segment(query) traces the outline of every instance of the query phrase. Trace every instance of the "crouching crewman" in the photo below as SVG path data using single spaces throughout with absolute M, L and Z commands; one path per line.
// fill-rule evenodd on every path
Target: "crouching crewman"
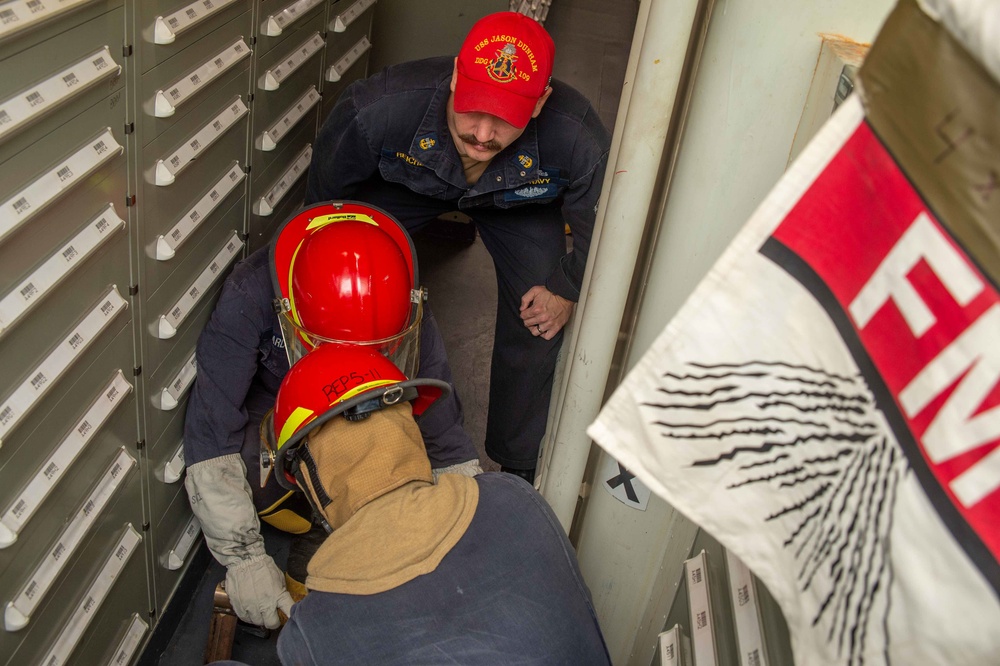
M 293 366 L 281 384 L 275 405 L 273 450 L 275 478 L 286 488 L 302 490 L 330 534 L 308 564 L 307 596 L 295 606 L 279 637 L 278 650 L 283 664 L 362 663 L 395 664 L 442 662 L 471 665 L 522 662 L 554 664 L 610 664 L 609 656 L 573 548 L 546 501 L 527 482 L 511 474 L 487 473 L 473 477 L 442 473 L 435 485 L 426 450 L 414 419 L 451 390 L 447 383 L 431 379 L 408 380 L 387 358 L 368 349 L 325 345 L 310 352 Z

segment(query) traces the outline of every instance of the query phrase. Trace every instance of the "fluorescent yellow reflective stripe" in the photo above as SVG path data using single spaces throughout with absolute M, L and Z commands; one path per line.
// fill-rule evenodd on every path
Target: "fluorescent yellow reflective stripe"
M 379 387 L 398 383 L 398 380 L 376 380 L 358 386 L 351 389 L 340 398 L 339 397 L 338 402 L 342 402 L 348 400 L 365 391 Z
M 296 407 L 284 424 L 279 435 L 278 450 L 286 443 L 305 421 L 314 415 L 313 411 L 303 407 Z
M 279 449 L 283 446 L 314 413 L 313 411 L 303 407 L 297 407 L 290 415 L 283 426 L 279 438 L 278 445 Z M 385 379 L 376 380 L 359 385 L 351 389 L 337 399 L 331 406 L 348 400 L 366 391 L 383 386 L 399 383 L 398 380 Z
M 306 227 L 306 231 L 314 230 L 332 223 L 346 221 L 359 221 L 378 226 L 378 223 L 369 215 L 353 213 L 337 213 L 313 218 Z

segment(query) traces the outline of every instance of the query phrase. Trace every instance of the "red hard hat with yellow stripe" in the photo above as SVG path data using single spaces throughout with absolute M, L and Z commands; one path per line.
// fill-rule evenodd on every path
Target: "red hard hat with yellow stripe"
M 279 317 L 290 365 L 311 349 L 326 343 L 363 345 L 379 349 L 407 373 L 415 375 L 419 324 L 422 313 L 423 290 L 419 288 L 416 257 L 410 237 L 394 217 L 377 208 L 357 202 L 335 201 L 310 206 L 294 214 L 276 233 L 271 244 L 271 274 Z
M 341 415 L 348 420 L 361 420 L 378 410 L 406 401 L 411 401 L 414 416 L 419 416 L 438 399 L 450 393 L 450 385 L 440 380 L 428 379 L 409 379 L 390 361 L 378 351 L 362 346 L 323 345 L 308 353 L 292 366 L 280 385 L 273 413 L 273 427 L 261 453 L 262 480 L 272 467 L 276 470 L 275 478 L 281 486 L 290 489 L 299 488 L 294 473 L 296 453 L 311 430 Z

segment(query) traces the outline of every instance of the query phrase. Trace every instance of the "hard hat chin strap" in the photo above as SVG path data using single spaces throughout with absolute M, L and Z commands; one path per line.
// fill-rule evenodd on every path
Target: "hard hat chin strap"
M 320 503 L 326 506 L 332 502 L 319 479 L 316 464 L 306 446 L 300 446 L 296 454 L 297 461 L 303 464 L 294 465 L 294 475 L 299 486 L 302 490 L 313 512 L 315 518 L 329 535 L 333 530 L 328 521 Z M 303 469 L 308 470 L 308 485 Z

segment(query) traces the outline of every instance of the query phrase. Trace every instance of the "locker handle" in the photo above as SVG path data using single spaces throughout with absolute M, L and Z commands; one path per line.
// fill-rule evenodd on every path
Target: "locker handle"
M 352 48 L 333 65 L 327 70 L 326 79 L 329 82 L 339 82 L 346 71 L 358 61 L 363 54 L 372 47 L 367 37 L 362 37 Z
M 112 587 L 137 549 L 143 536 L 129 523 L 120 539 L 112 548 L 102 569 L 94 579 L 90 587 L 78 603 L 77 607 L 48 653 L 39 663 L 65 664 L 69 663 L 69 657 L 93 619 L 97 610 L 107 597 Z
M 330 25 L 330 29 L 337 33 L 345 32 L 348 26 L 356 20 L 363 12 L 376 3 L 376 0 L 359 0 L 350 7 L 336 16 L 334 20 Z

